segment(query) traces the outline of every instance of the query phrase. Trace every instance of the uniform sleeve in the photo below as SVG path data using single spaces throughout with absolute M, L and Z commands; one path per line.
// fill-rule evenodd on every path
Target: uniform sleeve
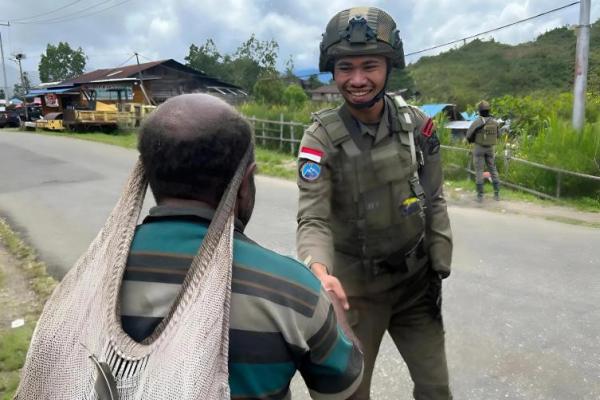
M 423 165 L 419 172 L 420 181 L 425 193 L 427 206 L 426 213 L 426 231 L 425 242 L 432 264 L 432 268 L 444 277 L 448 276 L 451 270 L 452 248 L 452 236 L 446 201 L 443 194 L 443 176 L 440 149 L 440 143 L 435 130 L 428 132 L 422 132 L 429 118 L 417 109 L 416 114 L 417 126 L 416 141 L 423 154 Z
M 331 203 L 331 170 L 328 160 L 329 147 L 325 144 L 325 140 L 318 138 L 318 134 L 325 135 L 324 130 L 314 123 L 305 133 L 301 142 L 298 164 L 297 182 L 299 189 L 299 199 L 297 219 L 298 224 L 296 237 L 298 257 L 309 266 L 314 262 L 322 263 L 327 267 L 329 272 L 333 273 L 333 240 L 330 225 Z M 320 158 L 311 157 L 311 153 L 314 157 L 320 153 Z M 318 176 L 315 171 L 315 163 L 318 170 Z
M 299 370 L 309 390 L 311 398 L 332 400 L 339 399 L 346 399 L 356 391 L 362 379 L 363 371 L 363 357 L 356 343 L 346 336 L 337 322 L 336 315 L 327 295 L 322 288 L 319 302 L 312 320 L 320 322 L 318 328 L 306 338 L 309 351 L 305 353 L 299 366 Z

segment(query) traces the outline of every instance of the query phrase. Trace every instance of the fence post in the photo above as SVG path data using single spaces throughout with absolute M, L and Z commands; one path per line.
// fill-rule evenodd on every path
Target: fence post
M 295 135 L 294 133 L 295 129 L 295 125 L 290 125 L 290 150 L 292 155 L 296 154 L 295 153 Z
M 280 137 L 279 146 L 279 150 L 282 151 L 283 147 L 283 118 L 284 118 L 282 113 L 280 113 Z
M 265 145 L 265 124 L 264 119 L 261 124 L 261 130 L 262 142 L 263 148 Z
M 556 197 L 559 198 L 560 198 L 561 188 L 562 174 L 561 172 L 557 172 L 557 178 Z
M 508 175 L 509 165 L 511 154 L 510 149 L 505 147 L 504 152 L 504 174 L 506 180 Z

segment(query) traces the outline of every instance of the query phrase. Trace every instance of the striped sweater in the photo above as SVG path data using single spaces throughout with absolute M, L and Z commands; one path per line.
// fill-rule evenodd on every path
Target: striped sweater
M 362 376 L 362 357 L 358 350 L 339 328 L 330 302 L 320 283 L 307 268 L 293 259 L 279 255 L 256 244 L 243 235 L 241 225 L 236 223 L 230 323 L 229 374 L 232 399 L 290 399 L 289 384 L 296 371 L 300 371 L 313 399 L 346 399 L 356 388 Z M 185 209 L 160 206 L 152 209 L 150 214 L 136 230 L 127 263 L 121 291 L 121 317 L 124 330 L 135 340 L 144 341 L 168 313 L 204 236 L 214 212 L 202 208 Z

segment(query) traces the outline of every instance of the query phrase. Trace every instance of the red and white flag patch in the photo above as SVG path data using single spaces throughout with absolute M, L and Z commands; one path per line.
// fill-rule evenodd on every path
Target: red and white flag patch
M 421 129 L 421 133 L 426 137 L 428 138 L 432 135 L 435 130 L 435 125 L 432 119 L 428 117 L 428 119 L 425 123 Z
M 321 163 L 320 162 L 324 153 L 322 151 L 304 146 L 300 148 L 299 155 L 298 157 L 302 159 L 307 159 L 313 161 L 317 163 Z

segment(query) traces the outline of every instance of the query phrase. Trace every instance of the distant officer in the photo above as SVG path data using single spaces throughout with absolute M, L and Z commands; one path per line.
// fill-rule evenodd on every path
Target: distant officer
M 304 134 L 299 155 L 298 185 L 300 190 L 297 237 L 298 254 L 322 282 L 324 287 L 335 294 L 346 306 L 350 324 L 363 344 L 365 355 L 364 381 L 352 399 L 369 399 L 372 372 L 383 334 L 389 332 L 408 367 L 414 383 L 415 399 L 450 399 L 450 394 L 441 309 L 441 280 L 450 274 L 452 244 L 450 224 L 442 191 L 443 181 L 438 141 L 432 121 L 417 109 L 385 95 L 386 83 L 393 67 L 404 68 L 403 46 L 395 23 L 390 15 L 374 7 L 358 7 L 338 12 L 328 24 L 320 46 L 320 71 L 331 71 L 337 86 L 345 101 L 342 106 L 316 113 L 312 124 Z
M 496 119 L 490 116 L 490 104 L 486 101 L 482 101 L 478 104 L 478 108 L 480 117 L 473 122 L 467 131 L 466 138 L 469 143 L 475 143 L 473 151 L 473 162 L 475 166 L 476 178 L 477 202 L 483 202 L 483 183 L 484 163 L 486 164 L 491 176 L 494 190 L 494 199 L 499 201 L 499 190 L 500 186 L 499 177 L 495 163 L 495 148 L 499 135 L 499 125 Z

